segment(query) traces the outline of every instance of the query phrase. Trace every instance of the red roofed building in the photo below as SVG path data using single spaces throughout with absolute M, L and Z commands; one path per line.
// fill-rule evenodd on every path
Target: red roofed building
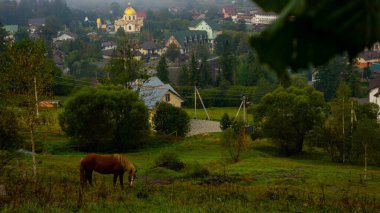
M 142 11 L 137 11 L 136 14 L 137 18 L 145 19 L 146 17 L 146 12 Z
M 224 18 L 228 18 L 237 14 L 237 11 L 235 6 L 233 5 L 229 5 L 222 8 L 222 13 Z

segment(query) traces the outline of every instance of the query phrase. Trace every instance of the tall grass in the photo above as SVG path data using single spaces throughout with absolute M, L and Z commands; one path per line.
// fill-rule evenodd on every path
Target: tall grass
M 315 191 L 282 185 L 272 186 L 242 186 L 236 183 L 223 183 L 216 185 L 205 184 L 189 181 L 185 182 L 177 181 L 171 184 L 153 183 L 144 180 L 138 181 L 135 187 L 122 190 L 118 187 L 114 187 L 103 178 L 97 180 L 95 186 L 81 190 L 78 181 L 73 181 L 68 178 L 63 178 L 52 179 L 48 177 L 40 178 L 37 183 L 32 182 L 31 176 L 12 176 L 7 181 L 7 190 L 8 196 L 1 197 L 0 202 L 3 212 L 266 212 L 270 211 L 281 212 L 313 212 L 317 211 L 334 212 L 375 212 L 380 210 L 380 205 L 377 198 L 373 195 L 345 191 L 339 192 L 334 196 L 327 195 L 323 187 Z
M 367 180 L 362 175 L 362 168 L 358 166 L 331 163 L 326 155 L 319 151 L 308 151 L 298 156 L 287 158 L 277 156 L 276 147 L 267 140 L 254 141 L 248 150 L 242 153 L 241 161 L 232 164 L 223 157 L 219 140 L 220 134 L 212 134 L 207 136 L 198 136 L 156 145 L 131 153 L 124 154 L 137 166 L 138 174 L 134 187 L 121 190 L 119 185 L 112 186 L 112 175 L 93 174 L 94 186 L 81 190 L 79 180 L 79 159 L 85 154 L 73 151 L 67 152 L 65 146 L 47 144 L 46 153 L 37 155 L 38 167 L 38 183 L 33 183 L 29 156 L 20 157 L 0 172 L 0 185 L 5 186 L 6 196 L 0 195 L 0 211 L 5 212 L 269 212 L 380 212 L 380 168 L 370 166 Z M 175 152 L 186 166 L 183 170 L 175 171 L 155 166 L 155 159 L 165 152 Z M 70 143 L 61 137 L 52 137 L 58 143 Z M 54 156 L 50 150 L 59 154 Z

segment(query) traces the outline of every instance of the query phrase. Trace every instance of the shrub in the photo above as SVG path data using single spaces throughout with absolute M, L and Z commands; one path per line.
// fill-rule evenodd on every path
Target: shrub
M 224 130 L 231 126 L 232 125 L 232 121 L 229 117 L 227 113 L 224 113 L 224 114 L 220 122 L 220 127 L 223 131 Z
M 232 128 L 230 127 L 223 131 L 221 142 L 222 147 L 230 156 L 233 162 L 237 162 L 239 161 L 241 152 L 247 147 L 249 142 L 249 138 L 245 130 L 245 128 L 241 123 L 237 122 L 235 122 Z
M 181 161 L 180 160 L 177 153 L 173 152 L 162 152 L 155 161 L 155 165 L 158 167 L 162 167 L 177 171 L 183 169 L 184 167 L 184 163 Z
M 19 148 L 21 144 L 23 141 L 23 139 L 20 133 L 20 128 L 15 118 L 15 117 L 14 113 L 8 110 L 1 108 L 0 109 L 0 170 L 6 165 L 10 162 L 9 161 L 15 157 L 15 149 Z
M 89 151 L 100 151 L 111 152 L 118 151 L 118 152 L 140 147 L 145 143 L 149 134 L 148 111 L 144 103 L 140 100 L 135 92 L 119 87 L 110 86 L 106 87 L 84 88 L 80 90 L 72 96 L 66 102 L 64 112 L 59 116 L 59 121 L 62 128 L 67 134 L 75 139 L 78 143 L 80 150 Z
M 184 171 L 186 177 L 197 178 L 203 178 L 208 176 L 209 175 L 209 171 L 208 168 L 203 165 L 202 165 L 198 162 L 194 162 L 190 164 L 188 164 L 186 165 Z
M 15 114 L 12 112 L 8 110 L 0 108 L 0 150 L 13 150 L 19 147 L 21 144 L 23 140 L 20 133 L 20 128 L 15 118 Z
M 155 127 L 155 130 L 160 134 L 172 134 L 176 133 L 179 136 L 185 136 L 185 135 L 189 130 L 189 125 L 190 119 L 186 112 L 180 108 L 174 106 L 170 104 L 162 102 L 157 107 L 156 112 L 153 119 Z

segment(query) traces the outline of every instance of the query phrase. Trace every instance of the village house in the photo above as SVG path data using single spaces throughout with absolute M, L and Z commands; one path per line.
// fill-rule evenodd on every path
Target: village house
M 39 33 L 42 27 L 44 27 L 46 23 L 46 18 L 32 18 L 34 19 L 29 19 L 28 22 L 29 32 L 31 35 L 35 35 Z
M 207 44 L 209 39 L 208 38 L 207 31 L 199 30 L 190 30 L 186 31 L 182 31 L 172 32 L 166 33 L 165 38 L 165 46 L 168 47 L 172 44 L 173 44 L 180 50 L 181 54 L 187 53 L 190 52 L 192 46 L 198 44 Z
M 369 93 L 369 101 L 370 103 L 374 103 L 378 105 L 380 109 L 380 76 L 378 76 L 375 78 L 370 80 L 368 89 Z M 378 112 L 378 120 L 380 120 L 380 115 Z
M 229 18 L 233 16 L 237 15 L 237 11 L 235 6 L 233 5 L 229 5 L 222 8 L 223 19 L 224 18 Z
M 165 84 L 157 77 L 151 77 L 143 82 L 140 79 L 133 83 L 132 88 L 138 92 L 139 96 L 144 102 L 146 106 L 147 106 L 149 110 L 153 110 L 160 102 L 165 102 L 171 104 L 176 107 L 180 107 L 185 100 L 180 96 L 178 92 L 174 90 L 170 84 Z
M 373 44 L 371 48 L 366 48 L 362 53 L 358 54 L 358 55 L 355 61 L 355 66 L 356 66 L 360 68 L 372 67 L 370 66 L 374 63 L 380 63 L 380 42 L 375 42 L 377 43 Z
M 165 49 L 164 45 L 152 41 L 149 41 L 142 43 L 138 49 L 141 54 L 148 57 L 158 57 L 165 53 Z
M 255 25 L 268 25 L 275 21 L 278 17 L 276 14 L 264 13 L 256 13 L 258 14 L 254 14 L 254 16 L 252 18 L 251 23 Z
M 107 42 L 102 42 L 101 45 L 101 49 L 102 51 L 107 50 L 113 50 L 117 48 L 117 46 L 115 42 L 111 41 L 105 41 Z
M 93 42 L 94 41 L 98 41 L 100 38 L 99 34 L 96 32 L 89 32 L 91 33 L 87 33 L 87 35 L 91 42 L 92 41 Z
M 203 31 L 207 32 L 208 42 L 209 44 L 210 42 L 210 48 L 214 49 L 214 42 L 217 36 L 223 33 L 221 31 L 219 26 L 216 22 L 212 21 L 208 21 L 202 20 L 199 21 L 194 21 L 190 24 L 189 29 L 189 30 L 196 31 Z
M 236 23 L 238 23 L 238 21 L 242 20 L 246 23 L 245 24 L 251 25 L 249 24 L 252 24 L 253 19 L 254 15 L 248 14 L 239 14 L 235 15 L 231 17 L 233 22 Z
M 62 32 L 64 33 L 60 33 L 59 36 L 58 36 L 55 38 L 53 38 L 53 42 L 71 41 L 76 41 L 74 40 L 78 37 L 76 35 L 70 32 Z
M 18 25 L 4 25 L 4 27 L 5 31 L 9 34 L 8 35 L 6 39 L 10 39 L 12 41 L 14 40 L 14 36 L 15 34 L 18 30 Z
M 61 69 L 62 70 L 64 70 L 65 66 L 64 68 L 64 53 L 62 51 L 58 50 L 53 50 L 53 60 L 57 67 Z

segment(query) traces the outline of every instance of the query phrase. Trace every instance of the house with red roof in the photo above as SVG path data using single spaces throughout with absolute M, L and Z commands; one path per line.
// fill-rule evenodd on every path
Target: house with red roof
M 222 8 L 222 13 L 224 18 L 228 18 L 236 15 L 237 14 L 237 10 L 235 6 L 233 5 L 229 5 Z

